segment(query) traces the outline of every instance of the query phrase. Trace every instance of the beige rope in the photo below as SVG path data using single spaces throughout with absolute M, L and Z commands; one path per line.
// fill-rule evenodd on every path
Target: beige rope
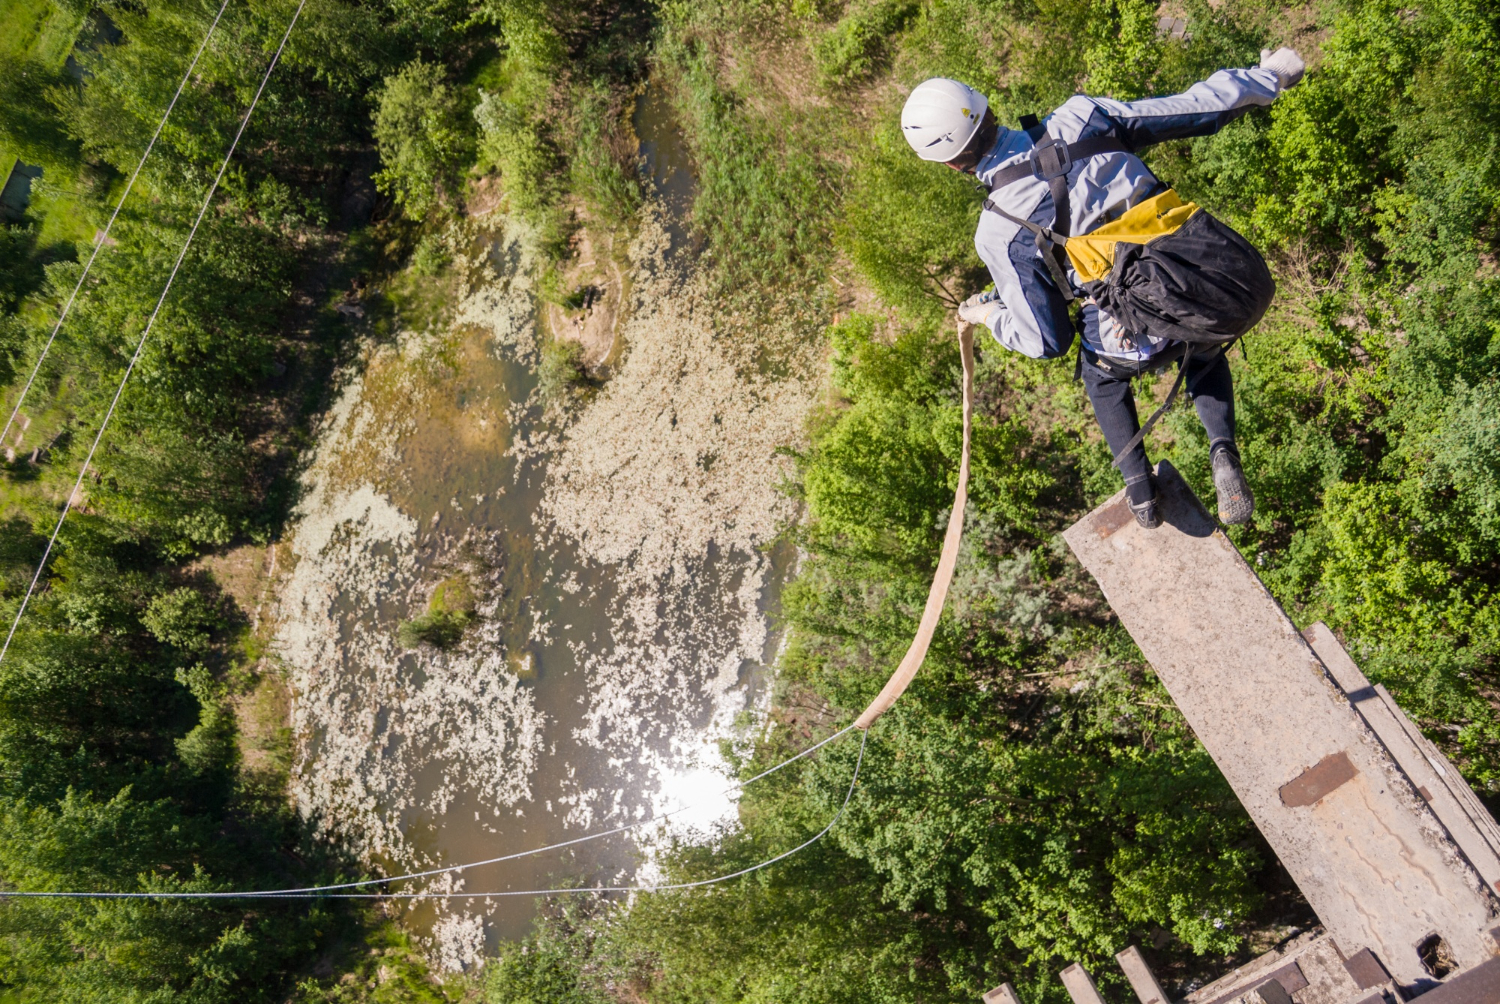
M 940 557 L 923 614 L 915 636 L 904 658 L 883 689 L 855 722 L 856 727 L 866 731 L 904 693 L 923 663 L 942 612 L 954 572 L 962 535 L 969 472 L 973 374 L 974 368 L 972 326 L 960 321 L 958 333 L 963 369 L 963 441 L 957 488 Z

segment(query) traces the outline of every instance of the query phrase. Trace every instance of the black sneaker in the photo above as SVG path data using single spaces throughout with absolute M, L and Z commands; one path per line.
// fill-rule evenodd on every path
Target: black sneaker
M 1127 485 L 1127 504 L 1138 524 L 1145 529 L 1155 529 L 1161 525 L 1161 518 L 1159 513 L 1157 488 L 1154 476 L 1149 475 L 1144 479 Z
M 1211 464 L 1217 496 L 1219 520 L 1228 525 L 1246 524 L 1254 513 L 1254 496 L 1244 476 L 1236 447 L 1231 443 L 1219 443 L 1212 449 Z

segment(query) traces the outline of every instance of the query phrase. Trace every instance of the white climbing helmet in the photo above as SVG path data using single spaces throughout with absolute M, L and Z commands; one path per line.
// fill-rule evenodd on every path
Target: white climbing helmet
M 902 111 L 901 124 L 903 134 L 918 156 L 927 161 L 948 162 L 961 153 L 981 124 L 988 105 L 986 97 L 976 90 L 956 80 L 945 78 L 931 78 L 918 85 L 909 96 Z

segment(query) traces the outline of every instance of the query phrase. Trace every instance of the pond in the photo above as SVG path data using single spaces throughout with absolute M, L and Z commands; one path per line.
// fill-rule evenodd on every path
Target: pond
M 777 639 L 770 618 L 795 553 L 774 538 L 796 508 L 774 488 L 787 471 L 776 447 L 797 442 L 820 379 L 813 366 L 769 376 L 719 350 L 684 220 L 694 195 L 691 167 L 666 101 L 652 88 L 633 117 L 654 197 L 631 247 L 629 303 L 609 380 L 569 421 L 560 424 L 537 400 L 536 300 L 525 228 L 500 220 L 486 247 L 495 279 L 468 293 L 445 330 L 403 333 L 394 343 L 371 348 L 321 427 L 291 545 L 295 566 L 282 583 L 277 648 L 291 676 L 300 753 L 293 786 L 303 813 L 387 873 L 486 859 L 571 839 L 694 804 L 670 825 L 705 830 L 734 820 L 724 745 L 747 747 L 764 709 Z M 431 891 L 500 892 L 584 883 L 629 884 L 653 877 L 651 850 L 664 834 L 654 826 L 420 884 Z M 518 897 L 417 902 L 407 916 L 445 964 L 456 968 L 529 929 L 537 902 Z M 398 626 L 422 614 L 437 588 L 472 593 L 477 618 L 454 648 L 401 647 Z

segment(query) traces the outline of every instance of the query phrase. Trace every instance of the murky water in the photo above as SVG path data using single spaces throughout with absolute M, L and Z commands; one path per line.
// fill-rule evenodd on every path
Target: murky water
M 767 622 L 792 554 L 760 550 L 786 506 L 772 496 L 774 444 L 795 440 L 810 389 L 796 384 L 743 388 L 697 343 L 673 344 L 678 327 L 707 338 L 691 304 L 670 309 L 638 304 L 625 370 L 567 431 L 550 426 L 533 400 L 535 349 L 519 240 L 507 232 L 495 237 L 496 291 L 459 311 L 459 323 L 447 333 L 404 336 L 399 345 L 374 352 L 323 430 L 295 543 L 299 563 L 284 594 L 280 642 L 299 696 L 294 718 L 304 738 L 297 793 L 304 809 L 389 871 L 491 858 L 573 838 L 697 802 L 701 810 L 674 818 L 674 826 L 706 828 L 733 818 L 720 742 L 745 740 L 765 695 L 775 640 Z M 426 888 L 482 892 L 650 878 L 648 831 L 482 868 Z M 537 903 L 517 897 L 418 903 L 409 912 L 415 928 L 431 933 L 450 966 L 527 931 Z M 666 261 L 689 250 L 681 220 L 693 197 L 691 166 L 664 100 L 648 90 L 634 118 L 647 170 L 667 210 L 669 244 L 652 259 L 660 290 Z M 435 585 L 457 574 L 475 586 L 481 618 L 453 651 L 399 648 L 397 625 L 422 612 Z
M 639 140 L 643 173 L 663 205 L 674 250 L 681 249 L 695 250 L 687 224 L 697 188 L 694 165 L 677 123 L 667 95 L 662 87 L 651 85 L 638 99 L 632 118 L 632 126 Z

